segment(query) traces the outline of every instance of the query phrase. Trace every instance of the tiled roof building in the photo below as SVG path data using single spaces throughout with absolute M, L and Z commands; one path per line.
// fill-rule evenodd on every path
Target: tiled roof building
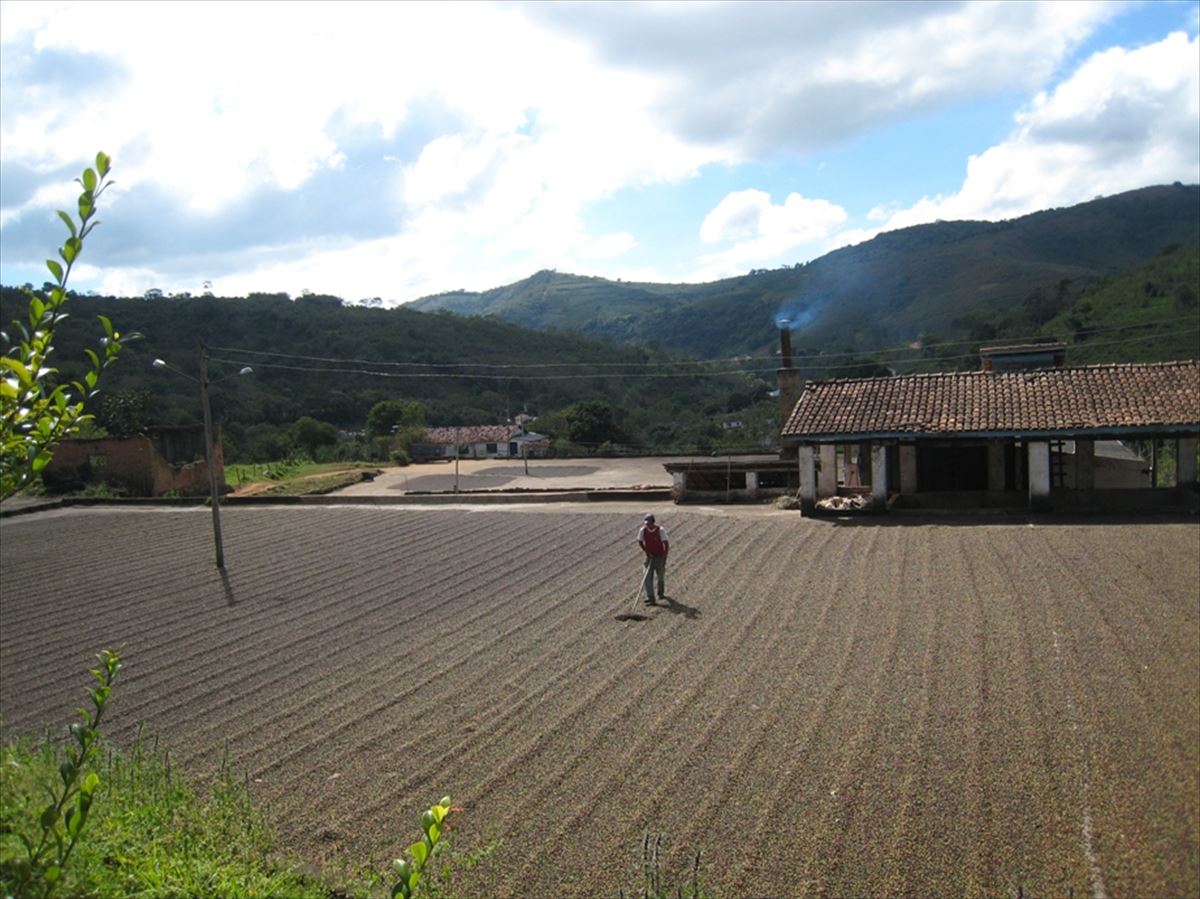
M 833 437 L 898 437 L 906 435 L 978 436 L 1018 434 L 1064 436 L 1085 432 L 1133 433 L 1138 430 L 1159 431 L 1200 426 L 1200 361 L 1151 364 L 1124 364 L 997 373 L 982 371 L 957 372 L 817 382 L 806 385 L 783 430 L 783 437 L 816 440 Z
M 487 425 L 481 426 L 443 427 L 426 429 L 421 442 L 432 444 L 458 445 L 507 442 L 514 432 L 521 430 L 513 425 Z
M 800 391 L 781 432 L 782 442 L 797 452 L 802 506 L 809 510 L 829 498 L 869 492 L 872 504 L 953 505 L 1098 506 L 1112 508 L 1197 502 L 1197 448 L 1200 437 L 1200 361 L 958 372 L 813 382 Z M 1115 439 L 1141 441 L 1139 453 L 1122 462 L 1096 446 Z M 1173 462 L 1164 469 L 1159 464 L 1160 455 Z M 1042 349 L 1016 347 L 1004 351 Z

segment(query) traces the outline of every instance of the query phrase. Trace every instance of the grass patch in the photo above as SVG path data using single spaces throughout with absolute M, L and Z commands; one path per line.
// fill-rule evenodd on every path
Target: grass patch
M 127 753 L 106 742 L 99 744 L 95 768 L 102 778 L 85 835 L 76 848 L 55 892 L 61 896 L 227 896 L 231 897 L 274 896 L 329 898 L 331 890 L 322 879 L 301 870 L 299 862 L 278 851 L 273 830 L 243 787 L 225 768 L 204 795 L 172 768 L 168 752 L 147 751 L 140 741 Z M 45 785 L 58 779 L 63 750 L 53 742 L 16 738 L 0 749 L 0 785 L 4 801 L 0 805 L 0 893 L 12 894 L 13 866 L 23 855 L 17 834 L 35 838 L 36 821 L 45 801 Z M 369 895 L 374 884 L 363 879 L 342 895 Z
M 345 462 L 335 463 L 297 463 L 277 462 L 264 464 L 240 464 L 226 467 L 226 482 L 237 491 L 259 483 L 267 485 L 253 491 L 254 495 L 265 496 L 292 496 L 324 494 L 362 481 L 367 472 L 380 470 L 377 464 Z
M 53 892 L 54 897 L 224 897 L 285 897 L 289 899 L 367 899 L 390 896 L 394 873 L 346 857 L 319 872 L 279 846 L 273 828 L 240 779 L 224 763 L 210 786 L 202 790 L 173 767 L 170 753 L 140 739 L 126 752 L 100 737 L 93 753 L 101 783 L 84 833 Z M 15 866 L 24 856 L 18 834 L 35 838 L 38 817 L 45 803 L 45 785 L 58 779 L 63 747 L 48 739 L 16 737 L 0 748 L 0 896 L 14 896 Z M 455 882 L 465 873 L 488 874 L 499 840 L 466 853 L 442 839 L 415 894 L 428 899 L 451 899 L 460 894 Z M 413 835 L 410 821 L 396 822 L 397 847 Z

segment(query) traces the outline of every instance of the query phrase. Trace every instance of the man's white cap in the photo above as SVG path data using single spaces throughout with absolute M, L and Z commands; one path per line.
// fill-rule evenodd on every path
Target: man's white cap
M 644 522 L 655 522 L 655 517 L 652 513 L 648 513 L 644 518 Z

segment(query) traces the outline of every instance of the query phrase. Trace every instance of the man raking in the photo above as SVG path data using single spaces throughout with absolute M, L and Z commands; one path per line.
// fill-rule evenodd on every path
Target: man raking
M 644 522 L 638 533 L 638 542 L 645 555 L 643 585 L 646 596 L 645 605 L 655 605 L 654 581 L 657 576 L 657 598 L 665 599 L 665 566 L 669 550 L 669 539 L 666 529 L 656 525 L 654 514 L 646 514 Z

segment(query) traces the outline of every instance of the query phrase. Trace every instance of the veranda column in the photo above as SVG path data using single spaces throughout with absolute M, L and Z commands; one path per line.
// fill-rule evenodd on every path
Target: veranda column
M 1095 440 L 1077 439 L 1075 443 L 1075 489 L 1081 491 L 1092 491 L 1095 486 Z
M 888 490 L 887 453 L 887 446 L 881 443 L 872 443 L 871 448 L 871 489 L 872 499 L 878 508 L 882 508 L 886 502 Z
M 915 444 L 900 444 L 898 448 L 899 454 L 900 483 L 899 488 L 901 495 L 913 495 L 918 491 L 918 485 L 917 448 Z
M 1027 446 L 1028 466 L 1029 504 L 1031 508 L 1040 509 L 1048 508 L 1050 503 L 1050 450 L 1048 441 L 1028 441 Z
M 820 444 L 818 450 L 819 466 L 817 474 L 817 482 L 816 499 L 822 499 L 837 495 L 837 448 L 835 444 Z
M 816 479 L 815 460 L 816 454 L 811 444 L 799 446 L 798 457 L 801 509 L 803 514 L 809 514 L 814 510 L 817 498 L 816 493 Z
M 1196 457 L 1198 442 L 1197 438 L 1180 438 L 1177 444 L 1177 484 L 1185 486 L 1197 484 L 1197 464 Z
M 1005 488 L 1005 463 L 1004 452 L 1005 446 L 1003 442 L 998 440 L 989 440 L 987 444 L 987 491 L 992 492 L 1002 492 Z

